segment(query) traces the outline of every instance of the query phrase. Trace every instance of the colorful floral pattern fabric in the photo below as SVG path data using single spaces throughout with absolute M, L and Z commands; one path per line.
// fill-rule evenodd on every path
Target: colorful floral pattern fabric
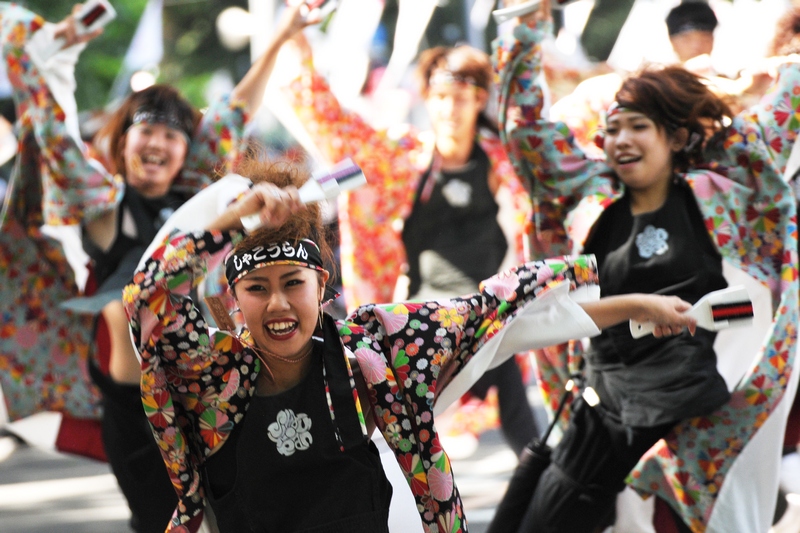
M 78 224 L 112 208 L 121 200 L 124 189 L 123 178 L 111 175 L 66 133 L 63 112 L 51 94 L 43 77 L 24 49 L 25 43 L 45 23 L 42 18 L 17 5 L 2 3 L 0 7 L 0 40 L 17 107 L 20 148 L 17 167 L 10 181 L 0 224 L 0 377 L 10 417 L 16 419 L 45 410 L 61 411 L 82 418 L 99 418 L 99 395 L 88 377 L 86 365 L 92 346 L 93 317 L 79 315 L 60 308 L 61 302 L 80 295 L 74 276 L 59 242 L 44 235 L 39 228 L 44 224 L 63 225 Z M 246 117 L 240 104 L 223 100 L 213 105 L 205 114 L 191 147 L 184 171 L 175 183 L 176 189 L 189 192 L 198 190 L 210 182 L 210 171 L 224 171 L 239 153 Z
M 397 279 L 406 260 L 398 222 L 405 220 L 410 215 L 420 178 L 430 165 L 433 151 L 433 136 L 417 132 L 406 126 L 377 131 L 356 114 L 342 108 L 324 79 L 307 63 L 303 73 L 284 91 L 300 120 L 324 155 L 333 163 L 350 156 L 361 168 L 368 181 L 367 186 L 342 195 L 339 206 L 340 249 L 344 295 L 349 310 L 368 302 L 387 302 L 392 300 Z M 480 145 L 490 158 L 492 169 L 500 185 L 511 192 L 518 231 L 516 238 L 517 262 L 525 261 L 522 251 L 526 248 L 531 208 L 529 196 L 514 172 L 497 137 L 479 135 Z
M 576 144 L 590 157 L 601 159 L 605 157 L 602 148 L 598 147 L 596 140 L 602 132 L 603 120 L 605 113 L 621 85 L 623 77 L 616 73 L 608 73 L 586 79 L 578 84 L 574 91 L 560 99 L 551 106 L 549 118 L 553 122 L 562 122 L 566 124 L 574 136 Z
M 368 389 L 368 397 L 376 424 L 393 451 L 414 495 L 426 533 L 456 533 L 468 530 L 448 456 L 442 448 L 433 420 L 434 402 L 438 395 L 482 347 L 536 299 L 567 282 L 572 289 L 597 285 L 596 267 L 591 256 L 524 264 L 483 282 L 480 293 L 450 300 L 362 306 L 338 324 L 339 338 L 326 338 L 326 342 L 341 343 L 343 356 L 355 355 Z M 204 274 L 221 262 L 240 233 L 211 232 L 177 235 L 154 253 L 124 292 L 124 300 L 134 335 L 134 341 L 142 356 L 142 393 L 147 412 L 180 500 L 168 531 L 193 532 L 200 526 L 205 500 L 201 468 L 203 460 L 218 449 L 245 415 L 261 363 L 247 341 L 223 331 L 212 332 L 187 294 L 201 282 Z M 533 343 L 538 332 L 528 333 Z
M 725 135 L 711 140 L 707 152 L 708 168 L 697 168 L 683 175 L 693 190 L 711 238 L 726 261 L 757 279 L 772 292 L 774 319 L 756 364 L 736 387 L 729 402 L 709 416 L 684 421 L 648 453 L 633 472 L 629 482 L 640 492 L 658 494 L 678 510 L 695 532 L 704 531 L 719 492 L 735 460 L 781 402 L 793 370 L 797 341 L 798 305 L 797 238 L 795 203 L 790 189 L 782 179 L 783 167 L 796 135 L 796 116 L 800 109 L 798 64 L 783 66 L 775 88 L 758 108 L 735 118 Z M 534 82 L 540 69 L 541 39 L 549 24 L 516 27 L 511 37 L 496 40 L 494 59 L 501 88 L 500 97 L 501 134 L 518 174 L 526 178 L 540 203 L 568 206 L 565 221 L 545 219 L 547 213 L 534 215 L 544 230 L 563 224 L 570 240 L 560 244 L 579 251 L 592 224 L 604 209 L 624 193 L 605 163 L 588 159 L 578 146 L 566 125 L 543 120 L 541 90 Z M 563 355 L 560 359 L 553 357 L 550 375 L 562 374 L 567 363 Z

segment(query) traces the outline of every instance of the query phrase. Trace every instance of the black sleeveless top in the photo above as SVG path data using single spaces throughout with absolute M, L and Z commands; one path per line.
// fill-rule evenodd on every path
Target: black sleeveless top
M 491 163 L 486 153 L 475 142 L 467 165 L 459 171 L 442 171 L 432 176 L 430 169 L 422 176 L 410 216 L 404 223 L 402 237 L 408 260 L 409 292 L 410 298 L 424 298 L 468 294 L 476 291 L 480 282 L 497 273 L 507 251 L 506 239 L 497 220 L 498 206 L 488 186 L 488 177 L 491 171 Z
M 170 215 L 187 200 L 185 196 L 171 192 L 160 198 L 145 198 L 131 187 L 126 187 L 119 209 L 116 238 L 109 249 L 104 251 L 92 242 L 84 232 L 82 243 L 85 251 L 92 260 L 93 274 L 98 285 L 98 292 L 115 291 L 120 292 L 129 282 L 142 255 Z M 123 230 L 123 222 L 127 215 L 134 221 L 136 229 L 134 235 L 128 235 Z
M 315 343 L 313 367 L 301 383 L 289 390 L 274 396 L 253 396 L 244 419 L 220 450 L 206 461 L 207 494 L 221 532 L 296 533 L 388 533 L 388 515 L 392 489 L 384 473 L 377 448 L 362 433 L 349 384 L 343 358 L 340 345 L 323 349 L 322 343 Z M 326 396 L 323 363 L 326 371 L 341 441 L 337 440 Z
M 613 204 L 600 216 L 583 251 L 596 255 L 602 296 L 640 292 L 679 296 L 692 304 L 709 292 L 728 286 L 722 274 L 722 258 L 710 239 L 692 191 L 684 181 L 672 185 L 664 206 L 653 212 L 632 216 L 627 195 Z M 591 348 L 587 356 L 589 380 L 607 407 L 620 414 L 623 422 L 633 426 L 653 426 L 707 413 L 728 400 L 729 394 L 723 378 L 718 374 L 713 346 L 716 333 L 698 328 L 695 337 L 686 332 L 678 336 L 658 338 L 650 335 L 636 340 L 630 334 L 629 323 L 625 321 L 604 331 L 591 339 Z

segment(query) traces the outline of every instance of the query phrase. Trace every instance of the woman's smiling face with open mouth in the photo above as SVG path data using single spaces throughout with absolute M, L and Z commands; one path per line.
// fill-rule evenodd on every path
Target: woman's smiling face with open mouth
M 131 126 L 126 134 L 124 149 L 125 170 L 127 183 L 145 197 L 154 198 L 164 196 L 183 167 L 188 151 L 186 136 L 180 131 L 163 124 L 142 123 Z
M 235 294 L 246 324 L 257 346 L 279 356 L 290 357 L 300 354 L 307 345 L 317 326 L 319 318 L 319 307 L 328 273 L 294 265 L 270 265 L 251 272 L 235 284 Z

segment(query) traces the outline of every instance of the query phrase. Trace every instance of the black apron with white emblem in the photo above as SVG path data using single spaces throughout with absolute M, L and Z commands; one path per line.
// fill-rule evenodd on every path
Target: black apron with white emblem
M 329 347 L 315 342 L 312 368 L 301 383 L 289 390 L 274 396 L 253 396 L 244 420 L 218 452 L 207 460 L 206 469 L 209 497 L 220 532 L 297 533 L 388 533 L 388 515 L 392 489 L 384 473 L 378 452 L 373 443 L 363 437 L 338 337 Z M 334 426 L 326 397 L 323 365 L 326 372 L 336 419 Z M 342 440 L 336 438 L 336 427 Z

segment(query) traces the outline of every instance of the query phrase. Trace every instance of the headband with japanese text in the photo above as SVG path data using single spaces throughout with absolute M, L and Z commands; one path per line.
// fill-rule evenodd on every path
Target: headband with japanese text
M 304 239 L 295 242 L 285 241 L 281 243 L 275 243 L 229 254 L 225 261 L 227 282 L 231 288 L 247 274 L 257 269 L 272 265 L 296 265 L 319 271 L 324 271 L 321 253 L 316 243 L 308 239 Z

